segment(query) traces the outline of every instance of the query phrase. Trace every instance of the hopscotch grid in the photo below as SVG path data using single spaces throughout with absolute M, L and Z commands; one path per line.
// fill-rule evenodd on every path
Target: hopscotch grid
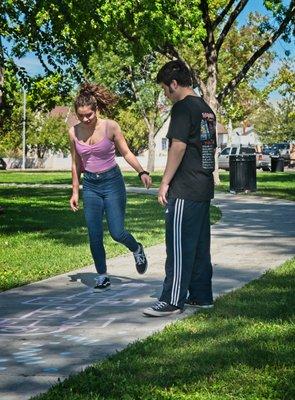
M 111 291 L 99 294 L 93 293 L 92 289 L 84 290 L 69 296 L 36 296 L 21 302 L 23 306 L 32 308 L 31 310 L 23 313 L 21 316 L 8 318 L 0 318 L 0 337 L 32 337 L 31 341 L 20 344 L 19 351 L 11 353 L 10 358 L 4 358 L 0 359 L 2 370 L 6 369 L 9 363 L 9 369 L 12 360 L 17 365 L 25 366 L 30 365 L 37 367 L 49 363 L 42 356 L 42 349 L 36 347 L 43 347 L 43 344 L 35 344 L 35 338 L 41 335 L 52 335 L 57 338 L 68 341 L 73 344 L 76 343 L 80 346 L 96 346 L 100 344 L 101 339 L 74 335 L 64 335 L 67 331 L 75 329 L 88 322 L 84 315 L 95 307 L 111 307 L 115 305 L 119 307 L 128 307 L 136 305 L 140 300 L 133 295 L 139 292 L 141 288 L 148 285 L 141 283 L 124 283 L 114 292 Z M 95 318 L 98 329 L 106 329 L 118 318 L 105 316 Z M 65 356 L 71 353 L 58 353 L 59 356 Z M 91 317 L 93 320 L 93 311 Z M 55 350 L 60 347 L 54 347 Z

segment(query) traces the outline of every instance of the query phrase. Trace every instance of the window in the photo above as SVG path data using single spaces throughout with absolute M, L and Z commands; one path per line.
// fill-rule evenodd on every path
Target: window
M 242 147 L 241 150 L 241 154 L 255 154 L 255 149 L 250 147 Z
M 162 143 L 161 141 L 162 146 L 162 150 L 167 150 L 168 146 L 168 139 L 166 138 L 162 138 Z
M 235 147 L 233 147 L 231 153 L 231 155 L 235 155 L 237 152 L 237 148 Z
M 219 154 L 224 155 L 229 155 L 230 151 L 230 148 L 228 147 L 224 149 L 223 149 L 221 153 Z

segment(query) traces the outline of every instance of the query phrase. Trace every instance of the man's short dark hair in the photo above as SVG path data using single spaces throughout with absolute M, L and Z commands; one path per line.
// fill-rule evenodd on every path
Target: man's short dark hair
M 174 79 L 180 86 L 187 87 L 192 86 L 192 81 L 191 74 L 187 66 L 183 61 L 179 60 L 174 60 L 165 64 L 159 71 L 157 75 L 157 83 L 163 83 L 169 87 L 171 83 Z

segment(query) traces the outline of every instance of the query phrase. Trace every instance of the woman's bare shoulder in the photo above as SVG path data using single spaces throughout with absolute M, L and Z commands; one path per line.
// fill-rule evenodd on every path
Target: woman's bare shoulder
M 112 133 L 116 133 L 116 132 L 121 130 L 120 127 L 120 125 L 114 120 L 110 119 L 106 119 L 106 123 L 108 124 L 108 128 Z
M 77 123 L 77 124 L 71 127 L 70 127 L 69 131 L 69 135 L 71 140 L 75 140 L 76 138 L 78 139 L 81 128 L 81 123 Z

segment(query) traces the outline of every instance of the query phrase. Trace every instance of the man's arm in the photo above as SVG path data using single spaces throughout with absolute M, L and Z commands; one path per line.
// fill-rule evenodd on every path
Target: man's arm
M 172 139 L 171 145 L 168 151 L 167 161 L 164 173 L 158 194 L 158 200 L 160 204 L 164 206 L 167 202 L 167 198 L 166 198 L 170 183 L 183 158 L 187 145 L 187 144 L 181 141 L 176 139 Z

